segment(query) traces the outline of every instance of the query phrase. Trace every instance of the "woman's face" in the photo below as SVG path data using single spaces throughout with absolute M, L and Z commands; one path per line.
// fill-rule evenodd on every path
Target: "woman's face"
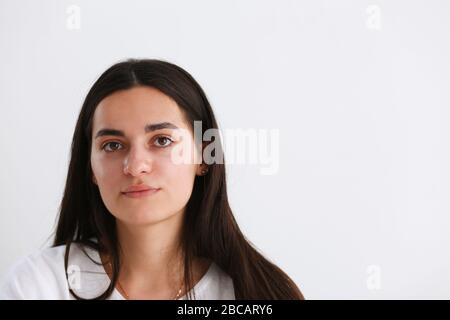
M 118 220 L 130 224 L 149 224 L 164 220 L 178 213 L 182 213 L 191 195 L 195 176 L 199 174 L 201 169 L 198 163 L 200 152 L 195 148 L 191 127 L 175 101 L 158 90 L 150 87 L 141 86 L 116 92 L 103 99 L 99 104 L 94 114 L 93 123 L 91 158 L 91 165 L 93 172 L 93 181 L 98 185 L 102 199 L 106 207 Z M 122 194 L 128 186 L 144 184 L 160 190 L 150 195 L 137 198 L 132 198 Z M 190 159 L 190 161 L 173 161 L 174 154 Z M 121 131 L 123 135 L 107 131 L 102 134 L 98 133 L 105 129 Z M 180 138 L 180 132 L 186 134 Z M 154 126 L 145 130 L 148 125 Z

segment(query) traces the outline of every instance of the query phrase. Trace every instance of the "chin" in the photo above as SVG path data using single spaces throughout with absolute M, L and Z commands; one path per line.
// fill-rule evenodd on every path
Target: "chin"
M 122 222 L 129 225 L 138 226 L 143 226 L 155 224 L 159 223 L 166 220 L 172 216 L 170 214 L 153 211 L 146 211 L 144 212 L 138 212 L 130 213 L 125 216 L 118 218 Z

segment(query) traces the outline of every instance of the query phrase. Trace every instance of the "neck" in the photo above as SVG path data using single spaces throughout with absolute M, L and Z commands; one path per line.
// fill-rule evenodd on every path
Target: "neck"
M 180 239 L 182 228 L 182 222 L 183 214 L 177 214 L 166 220 L 150 225 L 130 225 L 118 220 L 116 224 L 118 240 L 120 245 L 120 261 L 121 265 L 119 277 L 119 282 L 126 294 L 130 296 L 164 297 L 176 294 L 183 282 L 184 269 L 182 252 L 180 244 Z
M 168 271 L 168 268 L 173 267 L 181 262 L 182 257 L 180 244 L 181 226 L 180 219 L 170 219 L 154 225 L 146 226 L 132 226 L 124 224 L 118 221 L 117 226 L 117 233 L 121 251 L 121 262 L 123 270 L 130 274 L 137 274 L 148 273 L 160 276 Z

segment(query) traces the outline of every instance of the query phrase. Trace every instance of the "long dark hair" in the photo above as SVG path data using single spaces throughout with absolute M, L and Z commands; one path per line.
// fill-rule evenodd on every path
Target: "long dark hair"
M 95 299 L 107 299 L 112 293 L 117 283 L 120 266 L 120 247 L 116 232 L 115 218 L 104 205 L 98 187 L 92 180 L 92 170 L 90 162 L 90 154 L 92 139 L 92 123 L 94 112 L 100 101 L 107 96 L 119 90 L 127 89 L 137 86 L 147 86 L 155 88 L 173 99 L 184 112 L 192 125 L 196 121 L 201 121 L 203 133 L 210 128 L 219 129 L 212 109 L 202 88 L 188 72 L 176 65 L 165 61 L 150 59 L 130 59 L 113 65 L 100 76 L 89 91 L 83 104 L 76 124 L 71 147 L 71 155 L 63 198 L 59 208 L 59 214 L 53 246 L 65 245 L 65 269 L 68 282 L 67 270 L 70 247 L 74 243 L 89 247 L 111 257 L 112 274 L 109 288 Z M 303 299 L 303 295 L 292 279 L 278 267 L 263 256 L 241 232 L 234 217 L 228 201 L 226 182 L 225 166 L 223 162 L 210 164 L 208 174 L 201 176 L 196 176 L 191 196 L 186 206 L 182 230 L 181 246 L 184 257 L 184 276 L 185 288 L 192 288 L 192 262 L 195 257 L 204 257 L 213 261 L 233 279 L 236 299 Z M 77 299 L 85 299 L 76 294 L 69 286 L 70 293 Z M 215 143 L 216 150 L 223 150 L 219 139 Z

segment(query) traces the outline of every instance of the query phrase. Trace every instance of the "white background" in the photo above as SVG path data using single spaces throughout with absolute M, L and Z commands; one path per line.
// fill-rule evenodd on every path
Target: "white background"
M 377 299 L 450 298 L 450 196 L 449 144 L 450 92 L 449 1 L 287 1 L 98 1 L 34 1 L 0 0 L 0 189 L 0 276 L 20 257 L 50 244 L 47 240 L 53 229 L 66 178 L 71 138 L 83 99 L 98 76 L 111 65 L 126 58 L 160 58 L 179 64 L 193 75 L 204 89 L 213 106 L 221 128 L 280 129 L 280 168 L 277 175 L 262 176 L 258 165 L 228 165 L 228 185 L 232 209 L 244 233 L 262 252 L 290 275 L 309 299 Z M 72 5 L 80 7 L 80 29 L 71 29 L 67 24 L 70 14 L 65 11 Z M 371 286 L 374 276 L 379 286 Z

